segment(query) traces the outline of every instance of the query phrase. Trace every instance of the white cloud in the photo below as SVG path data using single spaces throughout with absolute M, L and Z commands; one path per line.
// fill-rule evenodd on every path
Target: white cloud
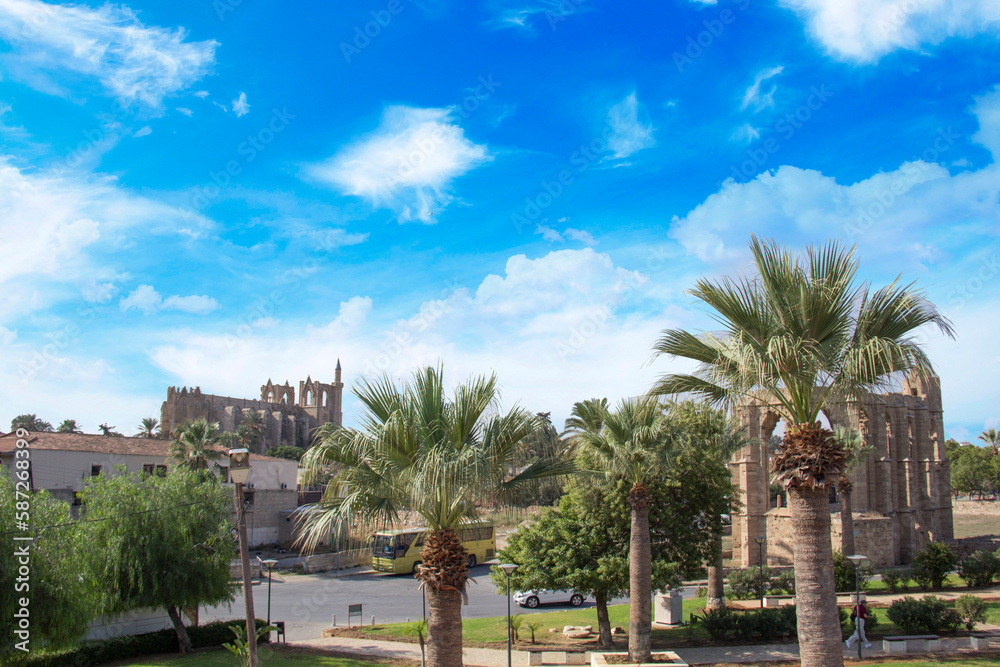
M 193 113 L 191 109 L 186 108 L 182 107 L 178 107 L 177 110 L 180 113 L 188 117 L 192 117 Z
M 126 105 L 140 103 L 152 110 L 160 110 L 164 98 L 178 93 L 205 75 L 214 63 L 215 41 L 187 42 L 184 29 L 171 30 L 143 25 L 132 10 L 125 6 L 108 4 L 96 9 L 80 5 L 53 5 L 34 0 L 0 0 L 0 36 L 15 47 L 12 52 L 3 56 L 6 73 L 44 92 L 66 95 L 60 83 L 67 72 L 98 79 L 106 91 Z
M 566 228 L 564 233 L 567 238 L 584 243 L 589 246 L 593 246 L 597 244 L 597 241 L 592 234 L 584 230 L 580 230 L 572 228 Z
M 534 233 L 542 235 L 543 239 L 551 243 L 556 242 L 564 242 L 563 236 L 556 230 L 552 228 L 539 224 Z
M 386 108 L 381 124 L 373 135 L 344 148 L 329 160 L 313 166 L 309 171 L 313 178 L 333 186 L 345 193 L 366 198 L 376 206 L 394 208 L 401 222 L 415 219 L 428 222 L 452 200 L 447 190 L 454 179 L 491 159 L 485 146 L 475 144 L 468 140 L 447 109 L 423 109 L 400 106 Z
M 17 330 L 10 330 L 0 325 L 0 346 L 9 346 L 17 340 Z
M 146 136 L 152 133 L 152 130 L 150 126 L 145 126 L 133 134 L 133 138 L 138 138 Z
M 611 131 L 611 135 L 608 141 L 608 147 L 614 154 L 614 158 L 625 158 L 640 150 L 653 146 L 655 142 L 652 135 L 654 129 L 651 124 L 640 121 L 639 116 L 639 105 L 635 91 L 616 105 L 612 106 L 608 113 L 608 125 Z
M 805 22 L 809 31 L 831 54 L 840 59 L 861 62 L 871 62 L 896 49 L 917 50 L 926 45 L 938 44 L 950 37 L 966 37 L 981 33 L 996 33 L 1000 27 L 1000 4 L 993 0 L 964 0 L 960 2 L 949 0 L 779 0 L 780 4 L 795 11 Z
M 754 82 L 746 91 L 741 103 L 740 109 L 745 110 L 753 104 L 754 110 L 758 112 L 768 107 L 774 107 L 774 96 L 777 86 L 773 84 L 767 93 L 761 93 L 761 87 L 764 82 L 780 74 L 783 70 L 783 65 L 762 70 L 756 74 Z
M 121 188 L 114 178 L 100 175 L 84 176 L 64 171 L 24 170 L 16 166 L 13 157 L 0 156 L 0 221 L 0 243 L 8 259 L 0 265 L 0 320 L 14 312 L 47 308 L 53 300 L 64 296 L 52 286 L 62 284 L 76 285 L 86 295 L 96 297 L 108 292 L 122 276 L 108 263 L 90 259 L 93 254 L 119 247 L 125 241 L 128 230 L 140 226 L 147 235 L 171 234 L 184 227 L 202 228 L 210 225 L 209 221 L 197 215 L 135 195 Z
M 319 249 L 329 251 L 342 247 L 358 245 L 365 242 L 369 238 L 369 233 L 348 233 L 344 228 L 332 228 L 323 230 L 313 231 L 310 235 L 315 246 Z
M 248 104 L 245 92 L 240 92 L 238 98 L 232 101 L 232 110 L 238 118 L 246 115 L 249 111 L 250 106 Z
M 759 129 L 748 123 L 742 125 L 735 130 L 731 136 L 732 141 L 751 143 L 760 137 Z
M 121 311 L 126 312 L 131 309 L 136 309 L 147 315 L 151 315 L 163 310 L 175 310 L 195 314 L 204 315 L 217 310 L 220 306 L 216 300 L 205 295 L 179 296 L 175 295 L 162 299 L 161 295 L 150 285 L 141 284 L 126 297 L 121 299 L 119 304 Z
M 209 95 L 210 94 L 206 91 L 202 90 L 200 91 L 196 91 L 193 95 L 201 99 L 206 99 Z
M 507 406 L 517 402 L 531 410 L 553 410 L 557 423 L 566 416 L 573 402 L 594 396 L 607 396 L 613 400 L 642 393 L 663 367 L 643 367 L 659 329 L 686 317 L 680 312 L 637 314 L 636 304 L 649 298 L 650 280 L 644 273 L 616 266 L 609 256 L 587 249 L 554 251 L 534 260 L 523 255 L 510 257 L 502 274 L 485 276 L 475 288 L 453 290 L 410 307 L 391 325 L 392 317 L 375 317 L 370 298 L 357 296 L 341 304 L 337 318 L 330 325 L 313 327 L 287 322 L 232 344 L 225 334 L 211 335 L 180 330 L 165 333 L 161 344 L 152 346 L 151 360 L 160 368 L 178 376 L 178 381 L 220 394 L 243 395 L 270 375 L 283 378 L 332 377 L 337 357 L 343 360 L 346 382 L 387 372 L 397 378 L 423 365 L 444 361 L 448 380 L 453 384 L 475 374 L 496 369 Z M 360 408 L 352 397 L 344 396 L 347 421 L 357 423 Z

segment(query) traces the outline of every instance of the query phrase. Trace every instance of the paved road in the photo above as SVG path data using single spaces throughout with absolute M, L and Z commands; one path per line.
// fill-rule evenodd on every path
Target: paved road
M 294 641 L 320 638 L 322 630 L 331 627 L 333 614 L 339 626 L 347 625 L 348 604 L 363 604 L 364 624 L 370 624 L 373 615 L 378 623 L 404 622 L 408 619 L 415 620 L 422 616 L 422 594 L 417 588 L 418 582 L 409 575 L 392 575 L 370 572 L 339 576 L 329 573 L 309 575 L 273 575 L 271 597 L 271 619 L 285 621 L 287 640 Z M 502 616 L 506 614 L 506 598 L 498 594 L 488 575 L 488 565 L 476 567 L 468 587 L 469 605 L 463 608 L 463 616 L 467 618 Z M 244 616 L 242 592 L 229 609 L 226 605 L 201 611 L 203 622 Z M 268 589 L 266 580 L 253 586 L 255 611 L 258 618 L 265 618 L 267 614 Z M 562 606 L 542 606 L 534 611 L 514 605 L 514 613 L 537 613 L 569 608 Z M 593 601 L 588 599 L 583 608 L 594 607 Z M 613 604 L 627 603 L 627 599 L 613 600 Z

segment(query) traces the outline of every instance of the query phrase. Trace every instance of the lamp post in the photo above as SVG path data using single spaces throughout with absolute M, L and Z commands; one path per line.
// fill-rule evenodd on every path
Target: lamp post
M 856 606 L 855 610 L 856 614 L 855 623 L 856 627 L 856 631 L 858 635 L 858 658 L 862 660 L 862 644 L 861 633 L 857 631 L 858 624 L 863 622 L 860 616 L 860 590 L 859 569 L 860 563 L 868 557 L 856 554 L 847 557 L 855 565 L 856 583 L 856 595 L 855 602 Z
M 243 492 L 243 485 L 247 482 L 250 472 L 250 454 L 248 450 L 243 448 L 229 450 L 229 471 L 230 481 L 234 483 L 235 491 L 235 503 L 241 560 L 246 616 L 247 644 L 249 655 L 248 667 L 258 667 L 257 648 L 257 641 L 249 556 L 247 538 L 245 513 L 246 507 Z
M 764 578 L 763 569 L 764 565 L 763 556 L 763 545 L 766 541 L 766 536 L 757 536 L 753 538 L 758 545 L 759 551 L 759 557 L 760 585 L 760 608 L 764 608 Z
M 497 566 L 506 574 L 507 590 L 507 659 L 508 667 L 512 666 L 511 625 L 511 575 L 518 567 L 518 565 L 508 563 Z
M 277 564 L 277 560 L 273 559 L 261 560 L 258 556 L 258 559 L 262 565 L 266 567 L 268 572 L 268 592 L 267 615 L 267 623 L 269 627 L 271 625 L 270 616 L 271 590 L 271 574 L 273 567 Z

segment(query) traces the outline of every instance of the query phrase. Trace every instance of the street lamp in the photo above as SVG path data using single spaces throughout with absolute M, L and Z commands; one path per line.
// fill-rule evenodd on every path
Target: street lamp
M 235 504 L 242 570 L 246 616 L 247 644 L 249 656 L 248 667 L 258 667 L 255 616 L 253 602 L 253 598 L 245 516 L 246 506 L 243 493 L 243 486 L 248 480 L 250 473 L 250 452 L 245 448 L 229 449 L 229 477 L 235 488 Z
M 271 590 L 271 571 L 278 561 L 274 559 L 261 560 L 258 555 L 258 559 L 262 565 L 266 567 L 268 572 L 268 593 L 267 616 L 267 623 L 269 627 L 271 625 L 270 614 Z
M 766 536 L 757 536 L 753 538 L 758 545 L 759 551 L 760 590 L 760 607 L 764 608 L 764 576 L 763 569 L 764 565 L 763 556 L 763 545 L 766 541 Z
M 507 590 L 507 647 L 508 667 L 512 666 L 511 629 L 511 574 L 520 566 L 508 563 L 497 566 L 506 574 Z
M 867 558 L 867 556 L 855 554 L 846 557 L 854 563 L 856 577 L 855 620 L 856 632 L 858 636 L 858 658 L 862 660 L 862 640 L 861 633 L 858 629 L 863 621 L 860 617 L 860 591 L 859 568 L 861 562 Z

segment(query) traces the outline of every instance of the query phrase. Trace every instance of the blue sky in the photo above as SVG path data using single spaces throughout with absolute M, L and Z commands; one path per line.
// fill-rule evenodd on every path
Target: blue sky
M 260 0 L 58 5 L 29 0 L 0 0 L 0 294 L 0 422 L 30 411 L 52 422 L 75 417 L 89 433 L 104 421 L 130 433 L 143 416 L 157 416 L 168 385 L 199 385 L 209 393 L 255 397 L 266 380 L 331 379 L 339 356 L 348 383 L 383 371 L 398 376 L 442 360 L 452 381 L 495 369 L 508 403 L 551 413 L 559 425 L 577 399 L 639 395 L 658 374 L 684 366 L 663 358 L 650 363 L 650 346 L 664 327 L 711 328 L 709 316 L 684 293 L 698 278 L 746 271 L 751 232 L 797 248 L 834 238 L 857 246 L 866 281 L 916 280 L 956 325 L 957 341 L 921 333 L 943 380 L 947 434 L 967 440 L 1000 421 L 1000 297 L 1000 168 L 1000 9 L 993 1 L 837 0 L 603 2 L 587 0 L 521 2 L 408 0 L 288 5 Z M 346 400 L 345 421 L 357 419 L 357 404 Z

